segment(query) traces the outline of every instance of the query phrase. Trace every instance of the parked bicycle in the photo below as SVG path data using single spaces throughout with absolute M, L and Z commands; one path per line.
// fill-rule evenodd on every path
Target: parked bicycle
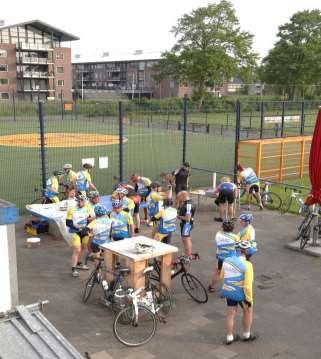
M 94 269 L 90 274 L 85 284 L 82 294 L 82 300 L 85 304 L 89 299 L 95 286 L 98 285 L 102 287 L 103 296 L 102 300 L 103 304 L 110 308 L 114 311 L 117 311 L 125 307 L 124 299 L 128 291 L 122 287 L 125 278 L 131 271 L 127 268 L 123 267 L 118 263 L 116 264 L 114 273 L 112 273 L 114 276 L 114 280 L 109 283 L 105 280 L 103 276 L 103 272 L 107 270 L 104 267 L 104 261 L 103 257 L 99 257 L 94 259 L 97 263 Z
M 280 208 L 282 201 L 280 196 L 276 193 L 272 191 L 270 191 L 270 188 L 271 182 L 265 181 L 262 183 L 264 184 L 260 186 L 260 193 L 262 204 L 265 208 L 270 209 L 277 210 Z M 245 198 L 246 194 L 246 190 L 243 186 L 240 189 L 240 197 L 239 201 L 241 201 L 241 198 Z M 253 198 L 252 200 L 253 195 L 250 194 L 250 201 L 252 202 Z
M 199 303 L 206 303 L 208 300 L 208 295 L 206 290 L 204 286 L 200 280 L 189 272 L 189 268 L 192 260 L 199 260 L 199 256 L 197 252 L 190 257 L 181 256 L 176 259 L 172 264 L 173 270 L 174 271 L 171 276 L 172 279 L 181 274 L 181 282 L 184 289 L 190 296 L 194 300 Z M 155 270 L 152 277 L 156 280 L 160 281 L 160 266 L 158 261 L 154 258 L 154 266 Z
M 304 201 L 300 195 L 301 191 L 297 189 L 286 187 L 285 186 L 285 191 L 286 193 L 289 188 L 291 192 L 282 203 L 280 209 L 280 213 L 283 214 L 288 213 L 291 207 L 293 211 L 293 208 L 297 209 L 299 214 L 305 213 L 307 211 L 307 207 L 304 203 Z
M 171 295 L 167 287 L 160 283 L 154 284 L 150 279 L 150 275 L 155 268 L 152 266 L 147 268 L 143 271 L 146 277 L 146 283 L 145 287 L 140 288 L 134 291 L 133 289 L 128 289 L 127 294 L 127 301 L 129 304 L 116 315 L 113 326 L 113 330 L 116 337 L 123 344 L 133 347 L 143 345 L 150 341 L 155 334 L 157 325 L 157 320 L 165 323 L 164 317 L 168 315 L 172 307 Z
M 42 189 L 41 191 L 41 195 L 39 195 L 39 189 L 37 188 L 34 189 L 35 197 L 34 197 L 35 199 L 30 203 L 33 204 L 49 204 L 53 203 L 51 200 L 44 195 L 45 191 L 45 189 Z M 67 199 L 65 191 L 62 191 L 57 194 L 57 195 L 60 201 Z
M 312 239 L 313 243 L 316 243 L 317 239 L 319 238 L 321 226 L 320 217 L 320 207 L 315 205 L 310 208 L 305 217 L 301 223 L 298 228 L 298 233 L 296 239 L 300 241 L 300 249 L 303 250 L 308 242 Z M 312 232 L 312 238 L 311 235 L 311 230 Z M 316 224 L 316 220 L 317 218 L 317 222 Z

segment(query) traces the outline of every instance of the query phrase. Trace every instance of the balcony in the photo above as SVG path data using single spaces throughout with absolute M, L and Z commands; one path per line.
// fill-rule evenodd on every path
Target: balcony
M 19 77 L 28 78 L 47 78 L 54 77 L 54 76 L 47 73 L 47 72 L 29 71 L 25 71 L 23 72 L 17 72 L 17 74 Z
M 48 58 L 44 58 L 30 57 L 18 57 L 17 60 L 19 63 L 19 59 L 23 64 L 52 64 L 52 62 L 50 62 Z
M 20 43 L 16 44 L 17 48 L 23 50 L 41 51 L 53 51 L 52 45 L 50 44 L 36 44 L 32 43 L 18 42 Z

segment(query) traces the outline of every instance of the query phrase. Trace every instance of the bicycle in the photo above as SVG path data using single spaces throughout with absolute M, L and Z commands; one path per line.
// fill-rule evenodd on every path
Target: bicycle
M 45 191 L 45 189 L 40 190 L 42 194 L 39 198 L 37 195 L 35 200 L 30 203 L 32 204 L 50 204 L 54 203 L 49 198 L 44 195 Z M 65 191 L 62 191 L 57 194 L 59 201 L 61 201 L 65 199 L 67 199 Z M 34 193 L 38 195 L 39 195 L 38 192 L 39 192 L 38 188 L 34 188 Z
M 157 323 L 157 319 L 162 322 L 165 323 L 164 317 L 167 316 L 172 307 L 170 293 L 167 287 L 161 283 L 153 284 L 150 280 L 150 274 L 154 269 L 153 265 L 145 269 L 144 272 L 147 281 L 145 287 L 140 288 L 135 291 L 132 289 L 128 289 L 127 298 L 129 299 L 130 305 L 123 309 L 116 315 L 113 326 L 113 330 L 116 337 L 123 344 L 133 347 L 143 345 L 150 341 L 156 332 Z
M 300 240 L 300 249 L 303 250 L 308 242 L 311 238 L 311 225 L 317 217 L 318 219 L 318 224 L 314 225 L 313 228 L 313 241 L 315 244 L 320 232 L 321 224 L 319 220 L 320 218 L 320 208 L 316 208 L 315 204 L 307 213 L 305 217 L 301 223 L 298 228 L 298 233 L 296 239 L 296 240 Z
M 174 272 L 171 276 L 172 279 L 181 274 L 181 283 L 185 291 L 189 294 L 192 299 L 198 303 L 206 303 L 208 300 L 208 296 L 207 291 L 201 281 L 195 276 L 190 273 L 188 267 L 191 263 L 192 260 L 199 260 L 200 258 L 197 252 L 190 257 L 181 256 L 176 259 L 172 264 Z M 152 278 L 158 281 L 160 280 L 160 267 L 158 261 L 154 258 L 154 264 L 155 270 L 153 274 Z
M 276 193 L 272 191 L 270 191 L 270 187 L 271 183 L 272 182 L 264 181 L 262 186 L 260 186 L 260 194 L 263 207 L 270 209 L 278 210 L 280 208 L 282 201 L 280 196 Z M 243 198 L 246 193 L 246 189 L 243 187 L 240 191 L 240 199 L 242 196 Z M 250 199 L 251 201 L 252 194 L 250 194 Z
M 287 213 L 290 209 L 292 204 L 295 203 L 299 207 L 298 212 L 300 214 L 306 212 L 306 207 L 308 207 L 304 204 L 304 200 L 300 197 L 301 191 L 292 188 L 291 191 L 290 195 L 282 202 L 280 209 L 280 213 L 283 214 Z M 285 187 L 285 192 L 287 191 L 288 187 Z
M 115 267 L 115 271 L 113 274 L 115 278 L 112 282 L 108 283 L 103 277 L 103 270 L 105 270 L 103 267 L 104 260 L 102 257 L 94 258 L 94 260 L 98 262 L 94 269 L 90 274 L 85 284 L 82 294 L 82 302 L 87 303 L 92 293 L 93 289 L 96 285 L 100 285 L 102 289 L 103 293 L 103 298 L 102 300 L 104 305 L 111 308 L 113 311 L 117 311 L 123 308 L 124 304 L 123 300 L 126 294 L 126 290 L 122 288 L 122 284 L 124 281 L 124 277 L 128 275 L 131 271 L 127 268 L 122 267 L 118 262 Z

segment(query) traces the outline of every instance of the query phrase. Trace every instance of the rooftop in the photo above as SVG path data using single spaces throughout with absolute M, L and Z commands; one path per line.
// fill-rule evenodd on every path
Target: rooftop
M 63 42 L 66 41 L 70 41 L 79 40 L 79 37 L 73 35 L 55 27 L 48 24 L 42 21 L 35 19 L 37 20 L 33 20 L 25 22 L 9 25 L 4 26 L 0 26 L 0 30 L 7 29 L 5 28 L 10 28 L 20 26 L 24 26 L 28 25 L 33 27 L 41 31 L 52 33 L 53 33 L 53 35 L 61 39 L 59 40 Z
M 137 51 L 134 53 L 129 53 L 111 54 L 102 52 L 100 55 L 84 55 L 84 56 L 77 54 L 73 57 L 72 62 L 73 64 L 82 63 L 92 63 L 115 62 L 127 62 L 138 61 L 155 60 L 159 60 L 161 57 L 161 52 L 149 52 Z

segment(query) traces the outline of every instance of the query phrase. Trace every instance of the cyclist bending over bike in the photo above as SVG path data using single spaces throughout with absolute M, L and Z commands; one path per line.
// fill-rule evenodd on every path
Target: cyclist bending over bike
M 238 164 L 237 167 L 237 171 L 238 181 L 239 183 L 244 182 L 245 184 L 247 209 L 250 210 L 250 202 L 252 194 L 254 194 L 258 204 L 259 204 L 260 210 L 263 210 L 263 206 L 260 193 L 259 184 L 259 179 L 252 168 L 249 167 L 245 168 L 242 165 Z

